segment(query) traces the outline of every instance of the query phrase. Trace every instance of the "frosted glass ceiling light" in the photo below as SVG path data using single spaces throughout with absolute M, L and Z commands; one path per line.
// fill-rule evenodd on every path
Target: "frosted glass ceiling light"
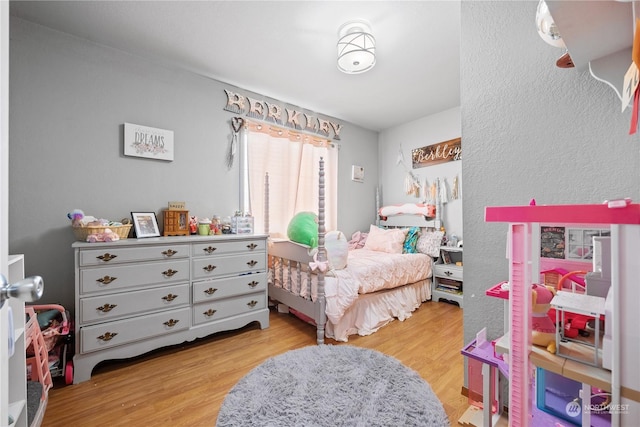
M 360 20 L 346 22 L 338 29 L 338 35 L 339 39 L 337 45 L 338 56 L 337 63 L 338 69 L 344 73 L 353 74 L 363 73 L 371 69 L 376 64 L 375 47 L 375 39 L 371 33 L 370 25 L 366 21 Z

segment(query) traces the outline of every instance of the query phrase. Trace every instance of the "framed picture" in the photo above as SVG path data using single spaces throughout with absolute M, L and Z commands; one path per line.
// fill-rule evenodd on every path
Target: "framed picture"
M 129 156 L 160 160 L 174 161 L 174 131 L 128 123 L 124 123 L 124 155 Z
M 133 222 L 136 235 L 137 238 L 158 237 L 160 236 L 160 232 L 155 212 L 131 212 Z
M 445 250 L 441 250 L 441 255 L 443 263 L 444 264 L 450 264 L 452 263 L 451 256 L 449 252 Z

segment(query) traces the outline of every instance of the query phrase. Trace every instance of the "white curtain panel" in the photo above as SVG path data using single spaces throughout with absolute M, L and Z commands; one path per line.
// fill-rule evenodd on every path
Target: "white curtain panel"
M 325 227 L 327 231 L 337 229 L 337 174 L 338 150 L 326 144 L 322 146 L 290 139 L 286 137 L 276 137 L 265 133 L 249 131 L 247 143 L 251 212 L 254 217 L 256 233 L 265 233 L 265 173 L 269 174 L 269 235 L 286 238 L 286 232 L 289 221 L 297 212 L 308 211 L 318 214 L 318 174 L 320 157 L 324 158 L 325 164 Z

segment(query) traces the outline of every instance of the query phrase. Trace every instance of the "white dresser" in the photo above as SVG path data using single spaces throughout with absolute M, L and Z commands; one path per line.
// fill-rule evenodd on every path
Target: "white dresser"
M 266 235 L 223 235 L 219 236 L 188 236 L 129 239 L 106 243 L 91 243 L 77 242 L 73 244 L 75 259 L 75 329 L 74 384 L 88 380 L 95 365 L 104 360 L 133 357 L 157 348 L 189 341 L 222 331 L 240 328 L 256 320 L 262 329 L 269 327 L 269 312 L 267 304 L 267 267 Z

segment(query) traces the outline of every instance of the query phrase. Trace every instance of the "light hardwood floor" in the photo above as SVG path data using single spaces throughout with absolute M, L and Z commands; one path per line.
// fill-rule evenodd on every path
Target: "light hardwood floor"
M 123 361 L 104 362 L 96 367 L 90 380 L 81 384 L 66 386 L 57 382 L 49 394 L 49 401 L 43 423 L 44 427 L 61 426 L 214 426 L 219 409 L 227 392 L 246 374 L 268 358 L 293 349 L 315 344 L 315 328 L 288 314 L 279 314 L 273 311 L 270 315 L 270 327 L 262 331 L 256 323 L 237 331 L 221 333 L 201 340 L 155 351 L 140 357 Z M 461 308 L 446 303 L 426 302 L 406 322 L 394 321 L 368 337 L 352 336 L 346 344 L 327 339 L 328 344 L 357 346 L 373 349 L 394 357 L 417 372 L 428 382 L 443 404 L 451 424 L 455 425 L 468 406 L 468 399 L 462 395 L 464 364 L 460 350 L 463 346 L 463 317 Z

